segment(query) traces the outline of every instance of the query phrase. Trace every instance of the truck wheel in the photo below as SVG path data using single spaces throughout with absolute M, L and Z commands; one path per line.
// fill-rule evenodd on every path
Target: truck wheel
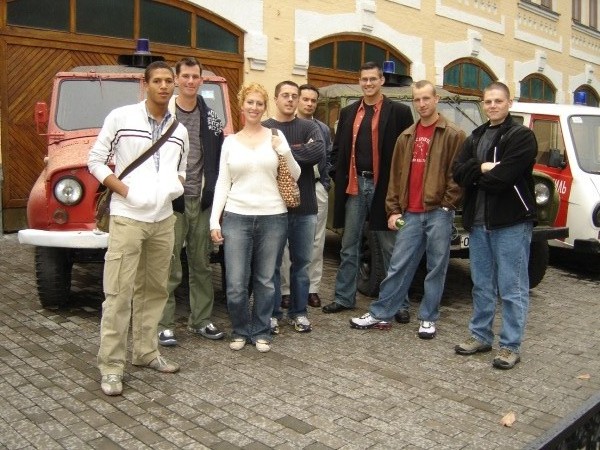
M 529 285 L 530 289 L 536 287 L 542 280 L 545 274 L 549 260 L 549 247 L 547 241 L 537 241 L 530 244 L 530 254 L 528 271 L 529 275 Z
M 377 297 L 380 284 L 385 277 L 385 273 L 381 248 L 380 244 L 375 233 L 366 229 L 364 236 L 359 264 L 359 271 L 357 283 L 357 288 L 360 293 L 366 296 L 373 297 Z
M 49 247 L 36 247 L 35 252 L 35 265 L 38 293 L 41 305 L 45 308 L 54 308 L 64 306 L 68 301 L 71 285 L 71 278 L 73 262 L 68 249 Z

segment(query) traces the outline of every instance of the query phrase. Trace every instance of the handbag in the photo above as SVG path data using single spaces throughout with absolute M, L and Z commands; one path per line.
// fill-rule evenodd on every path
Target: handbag
M 101 184 L 103 188 L 98 195 L 95 205 L 95 221 L 97 230 L 104 232 L 109 232 L 110 212 L 110 204 L 112 195 L 112 191 Z M 164 134 L 141 155 L 123 170 L 117 179 L 121 180 L 130 173 L 159 149 L 164 143 L 173 133 L 179 124 L 176 118 Z
M 292 176 L 290 172 L 284 157 L 278 154 L 278 161 L 277 176 L 276 178 L 279 192 L 287 208 L 297 208 L 300 204 L 300 191 L 297 183 Z M 278 134 L 277 129 L 272 128 L 272 134 L 277 137 Z

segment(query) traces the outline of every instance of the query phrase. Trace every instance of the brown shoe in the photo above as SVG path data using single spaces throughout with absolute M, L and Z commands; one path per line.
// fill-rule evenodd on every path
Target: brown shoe
M 319 296 L 318 293 L 309 293 L 308 298 L 308 304 L 312 307 L 321 307 L 321 301 Z
M 282 295 L 281 298 L 281 308 L 284 309 L 289 309 L 291 305 L 291 300 L 290 295 Z

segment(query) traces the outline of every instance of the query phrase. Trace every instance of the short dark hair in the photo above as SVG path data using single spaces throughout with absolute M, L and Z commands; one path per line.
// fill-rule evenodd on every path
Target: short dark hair
M 173 76 L 174 76 L 174 74 L 173 70 L 169 65 L 169 64 L 164 61 L 157 61 L 150 63 L 146 68 L 144 74 L 144 79 L 147 84 L 150 80 L 152 75 L 152 72 L 158 69 L 166 69 L 170 71 Z
M 318 99 L 320 95 L 319 91 L 317 87 L 311 84 L 304 84 L 299 86 L 299 90 L 300 94 L 303 90 L 311 90 L 317 93 L 317 99 Z
M 383 71 L 381 65 L 376 62 L 372 61 L 370 61 L 362 64 L 359 70 L 359 73 L 365 70 L 377 69 L 379 73 L 380 76 L 383 76 Z
M 285 80 L 277 84 L 275 88 L 275 97 L 277 97 L 282 87 L 287 85 L 299 88 L 298 84 L 293 81 L 289 80 Z
M 431 87 L 433 95 L 437 95 L 436 88 L 433 84 L 433 83 L 427 80 L 419 80 L 413 84 L 413 88 L 416 89 L 421 89 L 428 86 Z
M 180 75 L 181 67 L 184 66 L 190 67 L 199 66 L 201 74 L 203 70 L 202 64 L 195 58 L 193 57 L 185 57 L 180 60 L 176 63 L 175 70 L 176 75 Z
M 505 92 L 507 99 L 510 99 L 510 91 L 507 85 L 506 84 L 499 81 L 494 81 L 484 88 L 483 93 L 484 94 L 489 91 L 492 90 L 500 90 Z

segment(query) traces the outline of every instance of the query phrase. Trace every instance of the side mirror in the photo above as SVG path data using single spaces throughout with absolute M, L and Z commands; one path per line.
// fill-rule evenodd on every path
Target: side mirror
M 550 167 L 564 169 L 567 165 L 567 163 L 564 158 L 561 154 L 559 149 L 550 149 L 549 152 L 548 160 L 548 164 L 546 164 Z
M 40 127 L 47 126 L 48 122 L 48 107 L 46 102 L 42 101 L 38 101 L 35 106 L 34 114 L 34 118 L 36 125 L 36 130 L 38 134 L 41 134 Z

